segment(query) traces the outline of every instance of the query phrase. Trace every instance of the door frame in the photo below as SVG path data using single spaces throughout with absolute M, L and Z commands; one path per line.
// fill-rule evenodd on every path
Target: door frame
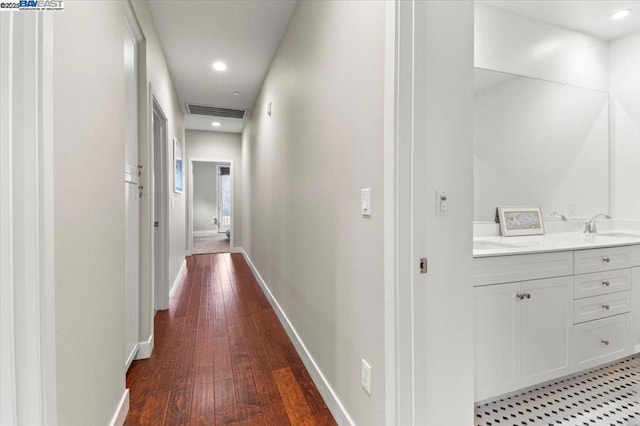
M 235 181 L 233 160 L 225 159 L 197 158 L 189 158 L 189 183 L 187 187 L 189 219 L 188 234 L 187 239 L 189 243 L 188 251 L 190 256 L 192 254 L 193 242 L 193 163 L 196 162 L 220 163 L 228 164 L 230 168 L 231 192 L 231 208 L 230 241 L 229 243 L 230 253 L 234 253 L 235 247 Z
M 473 1 L 437 2 L 386 0 L 384 147 L 385 226 L 384 232 L 385 300 L 385 425 L 470 424 L 473 418 L 473 352 L 472 229 L 472 168 L 468 155 L 472 140 L 460 137 L 468 128 L 460 125 L 460 117 L 472 108 L 472 63 L 471 78 L 457 82 L 457 72 L 445 72 L 465 54 L 473 55 Z M 456 198 L 447 218 L 435 217 L 433 188 L 446 188 Z M 470 166 L 458 175 L 457 153 Z M 420 257 L 428 258 L 428 274 L 419 273 Z M 456 52 L 450 64 L 436 59 L 447 52 Z M 462 101 L 452 109 L 453 104 L 463 97 L 470 82 L 471 101 Z M 451 371 L 458 371 L 454 381 L 460 392 L 453 397 Z M 448 99 L 445 92 L 453 87 L 456 92 Z M 447 275 L 457 261 L 454 274 Z M 462 28 L 466 30 L 458 34 L 454 32 Z M 471 32 L 470 47 L 467 37 Z
M 0 424 L 30 424 L 57 425 L 55 325 L 54 226 L 53 91 L 53 16 L 48 12 L 5 12 L 0 15 L 0 88 L 3 94 L 0 100 L 0 170 L 0 266 L 0 416 Z
M 230 184 L 232 186 L 230 163 L 217 163 L 216 166 L 216 197 L 217 217 L 218 221 L 217 226 L 217 234 L 223 233 L 226 231 L 221 231 L 222 205 L 222 196 L 221 198 L 222 190 L 221 181 L 220 177 L 222 176 L 221 171 L 222 168 L 229 168 Z M 231 186 L 231 203 L 233 202 L 233 189 Z M 231 214 L 233 213 L 233 204 L 231 204 Z M 231 229 L 231 220 L 230 222 L 229 229 Z
M 124 33 L 133 41 L 134 49 L 133 57 L 134 61 L 133 68 L 134 115 L 130 123 L 133 128 L 132 130 L 136 140 L 136 148 L 138 152 L 137 165 L 137 170 L 125 171 L 125 177 L 128 172 L 132 174 L 137 174 L 138 186 L 138 194 L 144 187 L 142 184 L 142 172 L 139 165 L 143 163 L 141 144 L 143 139 L 140 136 L 140 101 L 140 62 L 141 44 L 144 40 L 141 28 L 138 23 L 131 5 L 127 0 L 123 3 L 124 9 Z M 142 312 L 143 302 L 140 298 L 144 264 L 142 254 L 143 242 L 141 228 L 143 221 L 143 204 L 140 196 L 138 199 L 138 233 L 137 238 L 138 244 L 138 275 L 136 286 L 137 292 L 137 297 L 135 302 L 136 310 L 136 330 L 137 328 L 136 346 L 126 358 L 125 366 L 127 369 L 136 357 L 141 344 L 140 313 Z M 127 305 L 125 300 L 125 309 L 127 309 Z
M 168 244 L 170 232 L 169 196 L 170 180 L 168 150 L 168 120 L 149 82 L 151 120 L 150 121 L 150 140 L 151 162 L 154 166 L 150 168 L 151 175 L 149 184 L 151 188 L 149 192 L 151 200 L 150 220 L 152 244 L 151 256 L 152 272 L 153 279 L 152 284 L 153 316 L 157 310 L 169 309 L 169 259 Z M 154 124 L 155 119 L 156 115 L 162 124 L 162 129 L 159 141 L 160 147 L 159 171 L 155 160 L 156 144 L 156 138 Z M 160 214 L 159 221 L 161 225 L 159 229 L 159 236 L 156 241 L 154 226 L 156 196 L 159 196 Z M 155 177 L 158 172 L 160 176 L 160 188 L 155 188 Z M 159 265 L 155 265 L 158 258 L 166 260 Z

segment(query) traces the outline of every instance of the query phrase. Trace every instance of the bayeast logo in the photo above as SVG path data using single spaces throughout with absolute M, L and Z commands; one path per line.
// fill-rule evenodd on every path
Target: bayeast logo
M 64 9 L 64 0 L 20 0 L 18 3 L 19 8 L 22 10 L 60 10 Z

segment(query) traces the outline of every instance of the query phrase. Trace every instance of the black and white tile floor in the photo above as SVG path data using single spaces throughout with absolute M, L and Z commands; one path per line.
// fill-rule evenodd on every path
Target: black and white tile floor
M 519 425 L 606 426 L 640 426 L 640 356 L 637 356 L 588 372 L 493 402 L 475 407 L 475 426 Z

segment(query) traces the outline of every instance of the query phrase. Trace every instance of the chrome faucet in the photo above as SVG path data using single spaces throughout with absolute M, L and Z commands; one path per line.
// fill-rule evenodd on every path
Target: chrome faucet
M 608 214 L 600 213 L 591 218 L 587 223 L 586 221 L 585 226 L 584 233 L 597 233 L 596 219 L 602 216 L 603 217 L 609 219 L 611 218 Z
M 555 216 L 559 216 L 563 222 L 568 220 L 566 216 L 563 214 L 557 211 L 555 211 L 550 214 L 551 217 Z

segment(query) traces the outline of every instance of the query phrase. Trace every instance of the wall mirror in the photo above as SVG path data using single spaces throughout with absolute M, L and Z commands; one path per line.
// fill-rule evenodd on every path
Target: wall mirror
M 496 205 L 517 205 L 540 206 L 545 219 L 555 210 L 581 217 L 609 211 L 609 165 L 609 96 L 605 92 L 495 71 L 475 68 L 474 155 L 474 222 L 494 222 Z

